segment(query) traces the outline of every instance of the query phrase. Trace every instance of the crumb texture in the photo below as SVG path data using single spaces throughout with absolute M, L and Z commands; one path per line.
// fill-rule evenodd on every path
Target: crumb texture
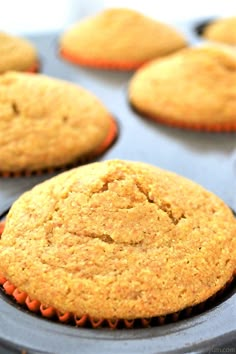
M 207 26 L 206 27 L 203 33 L 203 36 L 208 39 L 213 41 L 220 42 L 232 45 L 236 45 L 236 17 L 229 17 L 231 18 L 226 18 L 217 20 L 212 22 Z
M 204 301 L 223 287 L 232 276 L 235 268 L 235 220 L 230 210 L 220 199 L 193 182 L 174 174 L 142 163 L 112 160 L 104 162 L 87 165 L 62 174 L 37 186 L 23 195 L 16 201 L 8 215 L 6 225 L 0 241 L 0 255 L 1 273 L 22 291 L 26 291 L 32 299 L 37 299 L 47 306 L 52 306 L 63 312 L 73 312 L 80 316 L 86 313 L 96 318 L 125 318 L 130 319 L 169 314 Z
M 236 124 L 235 114 L 236 110 L 236 53 L 233 49 L 218 45 L 199 47 L 184 49 L 177 53 L 161 59 L 156 60 L 137 71 L 131 81 L 129 89 L 129 96 L 131 104 L 140 112 L 144 114 L 163 121 L 176 123 L 197 124 L 209 126 L 221 125 L 223 126 Z
M 119 8 L 121 9 L 109 9 L 102 12 L 93 17 L 90 17 L 74 25 L 63 34 L 61 38 L 61 48 L 66 52 L 70 53 L 79 58 L 85 58 L 97 60 L 109 60 L 113 62 L 141 63 L 154 58 L 170 53 L 186 46 L 186 42 L 183 36 L 170 26 L 151 19 L 133 10 Z
M 83 88 L 64 81 L 44 76 L 13 72 L 9 72 L 0 76 L 0 165 L 1 171 L 8 171 L 12 172 L 26 170 L 35 170 L 43 168 L 62 166 L 75 160 L 90 154 L 100 146 L 107 136 L 110 128 L 111 116 L 99 100 Z
M 12 36 L 3 32 L 0 32 L 0 51 L 1 55 L 0 60 L 0 74 L 1 74 L 9 70 L 26 71 L 30 69 L 35 65 L 36 65 L 38 61 L 37 54 L 36 50 L 32 44 L 26 40 L 21 38 Z

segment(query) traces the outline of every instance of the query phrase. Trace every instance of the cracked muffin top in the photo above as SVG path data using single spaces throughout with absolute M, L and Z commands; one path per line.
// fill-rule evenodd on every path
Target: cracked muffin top
M 230 17 L 228 18 L 220 19 L 213 21 L 208 25 L 204 28 L 203 35 L 205 38 L 214 41 L 234 45 L 236 44 L 236 17 Z
M 180 176 L 143 163 L 112 160 L 84 166 L 59 175 L 35 187 L 23 195 L 15 202 L 8 215 L 5 228 L 0 241 L 0 264 L 3 275 L 22 291 L 27 292 L 31 299 L 36 299 L 47 306 L 52 306 L 63 313 L 68 311 L 80 316 L 87 314 L 96 318 L 115 318 L 132 319 L 142 317 L 150 317 L 172 313 L 204 301 L 223 287 L 232 276 L 235 268 L 235 238 L 236 224 L 231 211 L 220 199 L 197 184 Z
M 10 70 L 22 71 L 26 71 L 34 69 L 38 62 L 37 54 L 36 50 L 32 44 L 26 40 L 22 38 L 17 37 L 7 34 L 3 32 L 0 32 L 0 54 L 1 52 L 0 61 L 0 74 Z
M 5 172 L 30 171 L 53 167 L 62 166 L 89 155 L 102 145 L 109 133 L 111 122 L 111 116 L 103 105 L 93 94 L 74 84 L 64 81 L 47 77 L 43 75 L 36 75 L 14 72 L 9 72 L 0 76 L 0 170 Z
M 138 70 L 131 81 L 129 89 L 129 97 L 132 104 L 138 111 L 157 120 L 159 119 L 164 122 L 181 126 L 185 124 L 190 127 L 209 127 L 210 130 L 216 127 L 223 130 L 228 129 L 236 130 L 236 51 L 223 45 L 214 45 L 210 46 L 195 47 L 181 50 L 177 53 L 164 58 L 156 60 Z
M 96 15 L 85 19 L 75 24 L 62 35 L 60 42 L 61 50 L 66 54 L 71 54 L 79 62 L 84 59 L 90 60 L 94 60 L 94 65 L 99 61 L 104 61 L 109 64 L 115 63 L 120 64 L 132 64 L 136 67 L 146 61 L 175 51 L 186 46 L 186 41 L 182 35 L 169 25 L 159 22 L 131 9 L 121 8 L 114 8 L 112 9 L 107 9 Z

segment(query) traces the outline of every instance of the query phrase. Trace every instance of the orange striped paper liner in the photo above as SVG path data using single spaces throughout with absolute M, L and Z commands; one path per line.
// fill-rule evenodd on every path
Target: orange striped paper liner
M 166 117 L 157 116 L 150 113 L 145 110 L 140 110 L 142 109 L 137 108 L 130 102 L 131 107 L 135 112 L 144 117 L 161 124 L 176 128 L 178 128 L 186 130 L 192 130 L 200 132 L 211 132 L 215 133 L 228 132 L 228 133 L 236 131 L 236 115 L 235 118 L 235 122 L 229 123 L 214 123 L 210 124 L 200 123 L 194 123 L 186 121 L 176 121 L 170 118 Z
M 83 57 L 67 51 L 62 48 L 60 50 L 60 55 L 65 59 L 70 62 L 74 64 L 93 68 L 102 69 L 115 70 L 126 71 L 130 71 L 135 70 L 142 66 L 142 65 L 148 61 L 144 61 L 138 62 L 132 61 L 113 61 L 101 59 L 89 58 Z

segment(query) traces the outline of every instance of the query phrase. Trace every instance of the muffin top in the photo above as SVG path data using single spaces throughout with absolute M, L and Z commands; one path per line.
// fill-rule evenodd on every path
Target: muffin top
M 203 32 L 203 36 L 208 39 L 215 41 L 221 42 L 234 45 L 236 44 L 236 17 L 229 17 L 231 18 L 219 19 L 212 22 L 208 25 L 205 28 Z
M 231 211 L 220 199 L 193 182 L 177 175 L 143 163 L 112 160 L 88 165 L 63 173 L 35 187 L 20 197 L 11 208 L 0 242 L 0 261 L 2 274 L 22 291 L 27 292 L 31 299 L 36 299 L 47 306 L 52 306 L 63 313 L 69 311 L 79 316 L 87 314 L 96 318 L 117 318 L 130 319 L 168 314 L 204 301 L 221 289 L 232 276 L 235 268 L 235 240 L 236 223 Z
M 30 70 L 37 64 L 38 60 L 36 51 L 34 47 L 31 43 L 24 39 L 7 34 L 3 32 L 0 32 L 0 54 L 1 52 L 0 61 L 0 74 L 1 74 L 9 70 L 24 71 Z
M 66 52 L 73 54 L 77 57 L 92 59 L 107 60 L 114 62 L 134 63 L 141 64 L 147 60 L 167 54 L 186 46 L 186 42 L 182 35 L 168 25 L 159 22 L 145 16 L 131 9 L 116 8 L 114 9 L 108 9 L 92 17 L 90 17 L 74 25 L 63 34 L 61 38 L 61 49 Z
M 72 162 L 81 157 L 91 153 L 102 144 L 107 135 L 110 128 L 111 120 L 110 115 L 98 99 L 84 89 L 74 84 L 40 75 L 12 72 L 0 76 L 0 171 L 11 171 L 34 170 L 43 168 L 60 166 Z
M 161 59 L 156 60 L 140 69 L 135 74 L 130 83 L 129 92 L 130 101 L 136 109 L 144 113 L 153 117 L 157 117 L 174 122 L 186 122 L 189 124 L 197 124 L 209 126 L 219 124 L 223 126 L 228 124 L 236 126 L 236 53 L 233 49 L 215 45 L 216 46 L 207 46 L 184 49 L 177 53 Z

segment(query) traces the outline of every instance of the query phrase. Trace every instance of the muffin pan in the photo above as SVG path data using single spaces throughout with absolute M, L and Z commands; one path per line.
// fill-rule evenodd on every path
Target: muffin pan
M 204 30 L 208 24 L 209 25 L 213 20 L 216 20 L 213 18 L 209 19 L 211 18 L 207 19 L 203 21 L 200 21 L 199 24 L 198 22 L 194 28 L 195 33 L 200 36 L 203 34 Z
M 127 93 L 129 81 L 133 74 L 132 72 L 120 72 L 88 69 L 77 67 L 62 60 L 58 54 L 58 33 L 30 37 L 41 55 L 41 72 L 51 76 L 71 81 L 85 87 L 98 96 L 117 120 L 120 128 L 119 136 L 116 142 L 100 159 L 112 159 L 116 158 L 130 160 L 143 161 L 177 173 L 190 178 L 216 194 L 228 204 L 232 209 L 236 211 L 236 196 L 234 192 L 236 187 L 236 133 L 211 133 L 186 131 L 161 125 L 141 117 L 130 109 Z M 101 329 L 97 330 L 75 328 L 46 320 L 22 310 L 0 291 L 0 353 L 41 353 L 72 354 L 80 352 L 89 354 L 96 353 L 136 353 L 150 354 L 159 353 L 208 353 L 214 350 L 236 347 L 236 291 L 234 285 L 227 293 L 220 303 L 204 312 L 193 317 L 174 323 L 169 323 L 162 326 L 144 329 L 114 330 Z M 3 219 L 12 202 L 26 190 L 58 173 L 58 172 L 37 176 L 10 178 L 0 178 L 0 214 Z M 200 43 L 201 39 L 194 30 L 201 21 L 179 24 L 175 26 L 183 31 L 191 44 Z

